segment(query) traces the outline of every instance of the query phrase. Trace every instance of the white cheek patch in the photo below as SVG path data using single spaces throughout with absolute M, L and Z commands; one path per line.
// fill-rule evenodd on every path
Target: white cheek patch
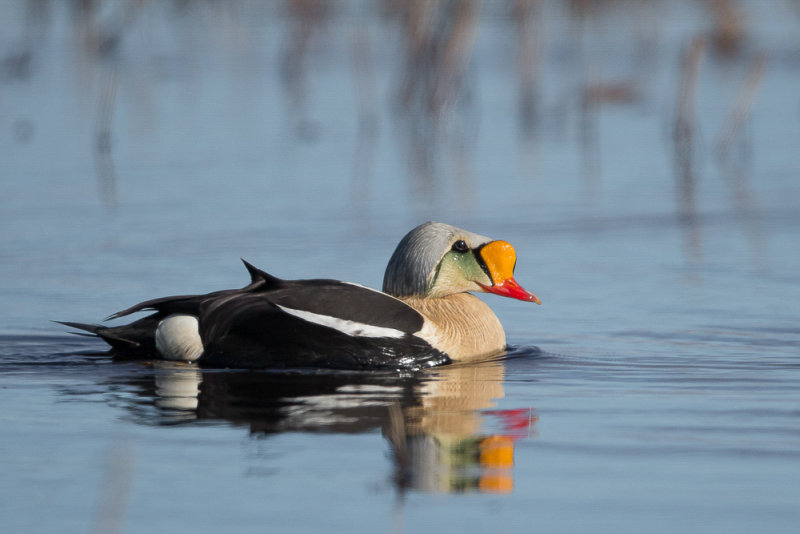
M 184 314 L 173 314 L 160 321 L 155 333 L 156 348 L 164 359 L 174 361 L 196 361 L 204 351 L 199 332 L 199 325 L 197 317 Z
M 401 338 L 406 334 L 399 330 L 385 327 L 381 327 L 338 318 L 326 315 L 318 314 L 302 310 L 298 310 L 277 305 L 284 312 L 309 322 L 334 329 L 350 336 L 376 338 Z

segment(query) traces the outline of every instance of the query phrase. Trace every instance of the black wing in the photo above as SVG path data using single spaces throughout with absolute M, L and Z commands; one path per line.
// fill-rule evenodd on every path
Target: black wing
M 200 328 L 205 350 L 200 362 L 211 365 L 253 368 L 295 367 L 362 368 L 417 368 L 438 365 L 449 362 L 449 358 L 413 334 L 421 329 L 424 319 L 420 314 L 397 299 L 367 288 L 330 280 L 286 281 L 281 288 L 266 291 L 256 290 L 205 301 L 200 309 Z M 296 311 L 307 312 L 363 325 L 392 329 L 395 334 L 385 337 L 352 334 L 292 313 Z
M 384 293 L 354 284 L 331 280 L 308 280 L 286 281 L 282 287 L 268 291 L 265 296 L 273 303 L 295 310 L 299 310 L 378 327 L 395 329 L 410 334 L 417 332 L 422 328 L 425 319 L 417 311 L 401 301 Z

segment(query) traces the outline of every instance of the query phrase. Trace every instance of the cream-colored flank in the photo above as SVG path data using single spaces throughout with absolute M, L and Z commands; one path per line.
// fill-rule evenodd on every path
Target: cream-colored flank
M 172 314 L 159 322 L 155 332 L 156 348 L 164 359 L 174 361 L 195 361 L 201 356 L 204 350 L 199 332 L 199 325 L 197 317 L 185 314 Z

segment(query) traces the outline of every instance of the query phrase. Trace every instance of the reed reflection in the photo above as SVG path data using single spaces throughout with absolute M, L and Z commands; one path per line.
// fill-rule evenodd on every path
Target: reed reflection
M 472 173 L 470 169 L 474 138 L 478 125 L 475 102 L 470 92 L 474 90 L 468 67 L 473 58 L 475 40 L 478 30 L 479 10 L 472 0 L 460 0 L 448 3 L 421 2 L 399 3 L 394 7 L 394 15 L 400 26 L 404 56 L 399 89 L 395 98 L 396 122 L 406 143 L 407 159 L 411 168 L 410 177 L 413 197 L 420 201 L 429 202 L 435 198 L 442 175 L 438 167 L 442 163 L 451 163 L 453 171 L 449 173 L 457 184 L 449 190 L 459 192 L 461 202 L 472 203 Z
M 141 397 L 149 398 L 155 410 L 141 410 L 141 400 L 130 406 L 143 424 L 169 425 L 201 420 L 221 421 L 248 427 L 253 436 L 263 437 L 283 432 L 358 433 L 380 429 L 390 446 L 395 469 L 394 483 L 401 491 L 412 490 L 431 492 L 512 492 L 514 484 L 513 470 L 515 442 L 530 435 L 537 418 L 531 409 L 494 410 L 496 401 L 504 396 L 505 362 L 494 361 L 474 365 L 445 367 L 419 374 L 328 372 L 255 372 L 203 370 L 191 364 L 157 362 L 150 384 L 136 383 Z
M 684 230 L 684 245 L 686 258 L 695 263 L 702 259 L 702 237 L 697 213 L 695 163 L 694 159 L 696 120 L 695 106 L 698 77 L 705 50 L 705 40 L 698 36 L 689 43 L 684 53 L 681 79 L 673 134 L 676 188 L 677 194 L 679 223 Z

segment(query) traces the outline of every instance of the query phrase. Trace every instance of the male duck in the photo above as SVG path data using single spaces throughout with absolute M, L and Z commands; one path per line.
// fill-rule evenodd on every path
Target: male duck
M 124 326 L 108 327 L 67 322 L 62 324 L 89 331 L 107 342 L 121 354 L 198 362 L 209 366 L 252 368 L 301 367 L 360 368 L 417 368 L 489 357 L 506 349 L 505 333 L 498 319 L 484 302 L 467 292 L 488 292 L 540 304 L 538 297 L 522 288 L 512 277 L 516 259 L 513 247 L 505 241 L 494 240 L 443 223 L 427 222 L 413 229 L 400 242 L 388 263 L 381 292 L 355 284 L 331 280 L 281 280 L 245 262 L 252 282 L 241 289 L 224 290 L 202 295 L 172 296 L 146 301 L 108 317 L 114 319 L 148 309 L 156 312 Z

